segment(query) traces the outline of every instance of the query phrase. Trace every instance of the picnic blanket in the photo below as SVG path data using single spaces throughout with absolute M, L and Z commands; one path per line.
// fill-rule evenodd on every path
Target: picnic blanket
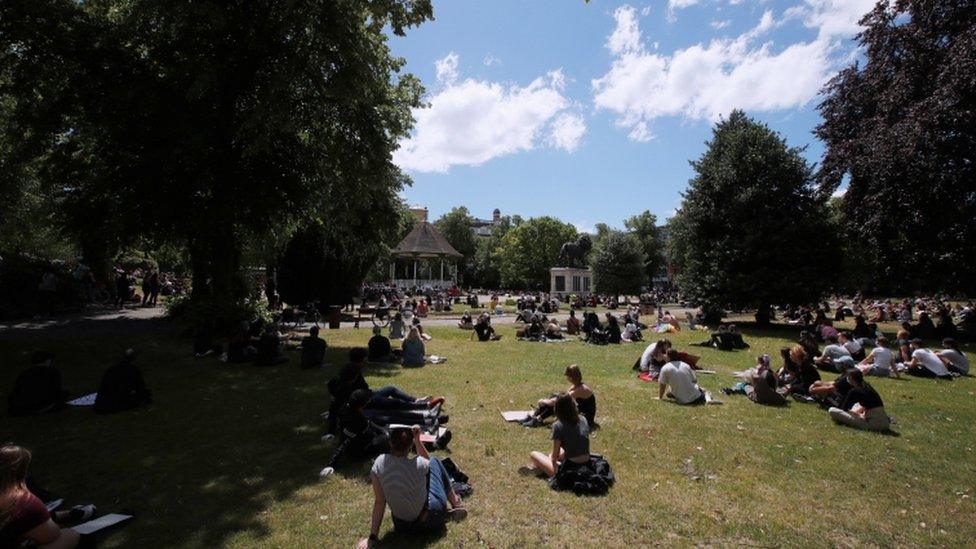
M 527 411 L 506 411 L 500 412 L 506 422 L 519 422 L 523 421 L 533 414 L 532 409 Z

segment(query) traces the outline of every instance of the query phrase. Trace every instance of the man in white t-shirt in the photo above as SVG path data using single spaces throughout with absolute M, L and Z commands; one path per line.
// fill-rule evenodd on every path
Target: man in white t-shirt
M 663 400 L 670 389 L 670 395 L 680 404 L 684 405 L 706 403 L 706 393 L 697 384 L 697 380 L 693 370 L 688 364 L 679 360 L 677 350 L 669 348 L 668 355 L 669 362 L 662 367 L 658 380 L 660 389 L 659 398 Z
M 952 378 L 952 375 L 937 354 L 930 350 L 925 348 L 921 339 L 916 338 L 910 341 L 910 348 L 912 349 L 911 360 L 905 366 L 909 374 L 924 377 Z

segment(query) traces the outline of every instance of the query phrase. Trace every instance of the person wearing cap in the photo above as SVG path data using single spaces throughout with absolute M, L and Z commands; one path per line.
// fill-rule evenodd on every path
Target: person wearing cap
M 394 361 L 394 357 L 392 347 L 389 339 L 381 334 L 382 330 L 379 326 L 374 326 L 372 330 L 373 335 L 368 342 L 368 361 L 372 363 L 389 363 Z
M 32 354 L 29 367 L 18 374 L 14 387 L 8 397 L 8 410 L 10 415 L 17 416 L 38 414 L 60 409 L 66 400 L 68 393 L 62 388 L 62 375 L 60 370 L 52 365 L 54 358 L 52 353 L 44 351 L 37 351 Z
M 136 353 L 131 347 L 125 351 L 122 361 L 108 369 L 101 380 L 94 407 L 97 413 L 115 413 L 135 408 L 143 404 L 151 404 L 152 400 L 151 392 L 147 388 L 141 370 L 135 365 Z
M 430 457 L 420 438 L 422 430 L 416 425 L 410 427 L 398 426 L 390 430 L 390 452 L 377 457 L 371 470 L 371 480 L 374 496 L 369 536 L 360 540 L 358 549 L 369 549 L 378 539 L 386 508 L 390 508 L 394 528 L 398 533 L 417 534 L 440 531 L 447 521 L 460 521 L 467 517 L 467 512 L 460 497 L 454 492 L 450 477 L 439 459 Z M 408 456 L 412 447 L 416 456 Z
M 935 352 L 925 348 L 922 339 L 916 338 L 910 341 L 911 351 L 911 360 L 901 366 L 908 374 L 920 377 L 951 379 L 952 375 L 943 362 Z
M 945 338 L 942 342 L 943 349 L 937 353 L 939 357 L 950 371 L 963 375 L 968 375 L 970 370 L 970 364 L 968 359 L 965 355 L 959 348 L 956 342 L 953 338 Z

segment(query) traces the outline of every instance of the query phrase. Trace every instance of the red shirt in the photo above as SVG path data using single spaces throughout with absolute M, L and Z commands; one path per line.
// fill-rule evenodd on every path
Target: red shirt
M 0 549 L 13 548 L 19 547 L 22 537 L 35 528 L 47 522 L 52 517 L 42 501 L 30 492 L 22 496 L 18 499 L 10 513 L 9 519 L 0 530 Z

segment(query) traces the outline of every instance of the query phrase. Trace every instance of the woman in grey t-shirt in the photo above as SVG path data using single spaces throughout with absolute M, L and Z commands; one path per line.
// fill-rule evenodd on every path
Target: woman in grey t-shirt
M 590 428 L 585 418 L 580 416 L 574 398 L 566 393 L 560 393 L 554 405 L 557 421 L 553 424 L 552 433 L 553 448 L 550 455 L 536 451 L 531 452 L 530 457 L 532 464 L 531 470 L 537 473 L 541 472 L 548 477 L 554 477 L 561 464 L 566 461 L 576 464 L 584 464 L 590 461 L 589 434 Z

